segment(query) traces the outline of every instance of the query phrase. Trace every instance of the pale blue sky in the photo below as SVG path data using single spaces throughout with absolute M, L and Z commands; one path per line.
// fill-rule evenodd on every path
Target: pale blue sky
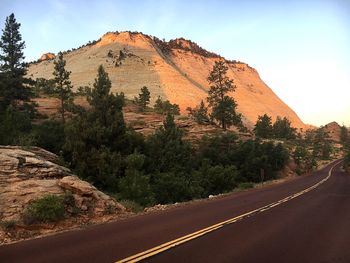
M 316 125 L 322 125 L 333 120 L 350 125 L 350 0 L 315 0 L 293 1 L 284 0 L 278 1 L 241 0 L 237 1 L 161 0 L 96 1 L 32 0 L 0 0 L 0 27 L 3 28 L 5 17 L 14 12 L 18 21 L 22 24 L 21 31 L 26 44 L 25 56 L 30 60 L 36 60 L 42 53 L 65 50 L 85 44 L 90 40 L 95 40 L 108 31 L 121 31 L 126 30 L 139 31 L 168 40 L 172 38 L 183 37 L 193 40 L 206 49 L 220 54 L 229 59 L 241 60 L 256 68 L 265 82 L 276 92 L 278 96 L 294 109 L 304 122 Z

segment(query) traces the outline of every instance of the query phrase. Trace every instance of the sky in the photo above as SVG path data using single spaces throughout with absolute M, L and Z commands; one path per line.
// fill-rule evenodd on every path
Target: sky
M 179 37 L 190 39 L 206 49 L 219 54 L 228 59 L 242 61 L 257 69 L 264 82 L 307 123 L 319 126 L 333 121 L 350 126 L 350 0 L 245 0 L 190 0 L 123 0 L 76 1 L 62 0 L 0 0 L 0 28 L 3 29 L 6 17 L 13 12 L 21 26 L 20 31 L 26 43 L 25 55 L 27 61 L 37 60 L 43 53 L 67 50 L 97 39 L 108 31 L 138 31 L 167 40 Z

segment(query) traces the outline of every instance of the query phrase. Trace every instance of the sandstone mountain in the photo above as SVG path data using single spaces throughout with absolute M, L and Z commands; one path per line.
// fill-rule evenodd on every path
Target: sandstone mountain
M 127 97 L 132 98 L 138 94 L 142 86 L 147 86 L 152 94 L 152 103 L 159 96 L 179 105 L 183 114 L 187 107 L 194 107 L 199 104 L 200 100 L 206 98 L 209 87 L 207 78 L 215 62 L 224 58 L 214 53 L 208 52 L 191 41 L 180 38 L 167 42 L 141 33 L 121 32 L 108 32 L 97 41 L 91 42 L 79 48 L 64 52 L 64 58 L 67 62 L 67 69 L 71 71 L 71 80 L 76 89 L 80 86 L 92 86 L 99 65 L 103 64 L 111 79 L 113 92 L 124 92 Z M 258 116 L 266 113 L 274 118 L 278 116 L 285 116 L 290 119 L 294 126 L 300 128 L 307 128 L 294 111 L 285 104 L 261 79 L 257 71 L 246 63 L 226 60 L 229 67 L 228 76 L 233 79 L 237 89 L 233 94 L 238 104 L 238 111 L 243 114 L 246 125 L 252 127 Z M 33 78 L 52 78 L 54 56 L 50 55 L 29 65 L 28 75 Z

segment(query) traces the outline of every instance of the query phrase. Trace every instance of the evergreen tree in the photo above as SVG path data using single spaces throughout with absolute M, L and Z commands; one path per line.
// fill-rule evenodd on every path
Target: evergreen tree
M 157 99 L 155 102 L 154 107 L 154 111 L 157 113 L 165 115 L 169 114 L 174 115 L 179 115 L 180 113 L 180 109 L 178 105 L 176 104 L 171 104 L 169 100 L 163 101 L 159 95 Z
M 150 93 L 147 87 L 145 86 L 141 88 L 141 93 L 139 93 L 138 99 L 136 96 L 134 100 L 135 102 L 139 107 L 140 111 L 144 111 L 149 103 L 150 101 Z
M 347 143 L 349 139 L 349 130 L 343 125 L 341 128 L 340 141 L 343 145 Z
M 227 93 L 235 91 L 235 87 L 232 80 L 227 77 L 227 72 L 228 68 L 223 61 L 214 62 L 215 64 L 208 78 L 208 81 L 210 85 L 209 95 L 207 99 L 211 108 L 212 106 L 212 118 L 218 121 L 224 130 L 232 125 L 241 125 L 241 115 L 236 113 L 237 104 L 233 98 L 228 96 Z
M 258 116 L 258 119 L 255 125 L 254 132 L 257 137 L 266 138 L 271 138 L 273 130 L 272 124 L 271 117 L 266 114 L 262 115 L 264 116 Z
M 149 176 L 144 175 L 143 170 L 144 163 L 145 159 L 145 156 L 136 152 L 126 157 L 127 167 L 125 171 L 125 177 L 121 178 L 119 182 L 119 189 L 121 194 L 121 198 L 134 201 L 144 206 L 153 203 L 153 195 L 150 187 L 149 180 Z
M 123 160 L 123 156 L 130 153 L 130 145 L 126 131 L 122 108 L 124 104 L 124 94 L 110 94 L 111 84 L 108 75 L 101 65 L 98 70 L 98 74 L 92 89 L 89 93 L 87 98 L 90 105 L 90 109 L 76 116 L 66 126 L 66 142 L 64 147 L 71 162 L 71 166 L 77 171 L 78 175 L 92 182 L 98 187 L 115 191 L 117 189 L 118 177 L 122 176 L 124 167 Z
M 58 95 L 60 102 L 59 112 L 61 115 L 62 122 L 65 123 L 66 116 L 66 112 L 69 111 L 70 107 L 73 103 L 72 92 L 72 86 L 69 77 L 71 73 L 65 69 L 66 63 L 66 62 L 63 58 L 63 54 L 59 51 L 58 58 L 54 63 L 54 70 L 53 75 L 55 76 L 54 81 L 55 79 L 55 93 Z
M 31 121 L 28 114 L 24 112 L 14 109 L 12 105 L 11 105 L 6 108 L 4 112 L 0 112 L 0 145 L 16 145 L 20 144 L 21 139 L 29 134 L 32 128 Z
M 291 122 L 285 117 L 282 119 L 281 117 L 277 117 L 277 118 L 274 124 L 273 125 L 273 133 L 276 139 L 277 138 L 290 140 L 288 139 L 295 139 L 296 137 L 296 128 L 294 128 L 291 126 Z
M 193 109 L 189 107 L 188 106 L 187 110 L 189 113 L 189 115 L 193 117 L 195 121 L 199 124 L 204 124 L 209 122 L 208 109 L 205 105 L 203 101 L 204 100 L 201 100 L 200 105 Z
M 188 170 L 190 163 L 190 148 L 189 144 L 183 141 L 183 133 L 175 124 L 173 115 L 168 114 L 165 121 L 164 120 L 163 126 L 156 130 L 155 134 L 149 137 L 148 142 L 148 156 L 152 156 L 152 161 L 150 165 L 152 171 L 164 172 L 175 171 L 183 171 Z
M 6 18 L 5 27 L 2 31 L 2 33 L 0 44 L 0 105 L 3 110 L 8 106 L 11 105 L 16 109 L 18 109 L 20 105 L 19 101 L 29 101 L 31 94 L 30 89 L 24 86 L 30 81 L 24 77 L 28 66 L 23 62 L 24 58 L 23 49 L 25 48 L 25 44 L 19 31 L 20 25 L 16 20 L 13 13 Z

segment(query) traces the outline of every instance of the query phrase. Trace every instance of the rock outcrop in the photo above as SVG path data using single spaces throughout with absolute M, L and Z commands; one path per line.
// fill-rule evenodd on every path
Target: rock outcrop
M 0 146 L 0 221 L 12 221 L 21 222 L 21 217 L 23 212 L 30 202 L 47 195 L 63 195 L 69 192 L 74 198 L 74 202 L 77 209 L 83 214 L 89 215 L 89 217 L 94 217 L 103 215 L 107 211 L 113 210 L 117 213 L 121 213 L 125 211 L 124 207 L 105 194 L 97 190 L 95 187 L 73 175 L 70 170 L 55 163 L 58 159 L 56 155 L 37 147 L 32 147 L 29 149 L 23 149 L 19 147 L 11 146 Z
M 109 32 L 99 40 L 64 54 L 64 58 L 67 62 L 67 70 L 71 71 L 71 81 L 76 89 L 80 86 L 92 85 L 96 76 L 98 65 L 102 64 L 108 73 L 112 83 L 112 92 L 123 92 L 129 98 L 133 98 L 139 93 L 142 86 L 147 86 L 151 93 L 151 106 L 158 96 L 159 96 L 179 105 L 182 113 L 186 112 L 187 107 L 194 107 L 207 97 L 209 88 L 207 78 L 215 62 L 224 58 L 214 53 L 207 51 L 191 41 L 182 38 L 173 40 L 167 42 L 141 33 L 121 32 Z M 254 125 L 259 115 L 268 114 L 274 119 L 278 116 L 289 118 L 295 128 L 307 128 L 294 111 L 285 104 L 261 79 L 257 71 L 245 63 L 234 61 L 226 61 L 229 67 L 228 76 L 233 79 L 237 87 L 234 96 L 238 104 L 238 111 L 243 114 L 245 123 L 249 128 Z M 52 78 L 53 66 L 53 59 L 31 64 L 27 74 L 33 78 Z
M 341 132 L 341 126 L 336 122 L 331 122 L 322 127 L 321 129 L 329 135 L 330 139 L 334 141 L 335 142 L 340 142 Z
M 39 60 L 42 61 L 50 60 L 55 59 L 56 55 L 55 57 L 55 54 L 51 53 L 46 53 L 42 55 Z

